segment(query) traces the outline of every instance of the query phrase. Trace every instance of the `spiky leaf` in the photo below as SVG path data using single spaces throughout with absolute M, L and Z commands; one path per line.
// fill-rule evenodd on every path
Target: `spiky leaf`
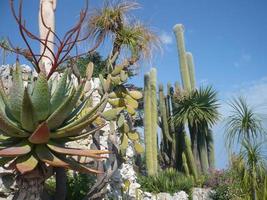
M 36 114 L 38 121 L 43 121 L 49 116 L 50 110 L 50 94 L 48 86 L 48 81 L 47 83 L 46 76 L 42 73 L 39 74 L 39 75 L 33 91 L 32 98 L 32 102 L 34 109 L 36 112 Z
M 34 131 L 34 130 L 36 126 L 35 118 L 35 114 L 33 106 L 29 95 L 28 92 L 27 88 L 25 88 L 23 97 L 21 113 L 21 124 L 22 128 L 30 132 Z
M 36 157 L 30 154 L 27 155 L 22 156 L 18 158 L 17 158 L 15 162 L 16 162 L 16 169 L 22 174 L 24 174 L 33 170 L 34 170 L 38 163 L 38 160 L 35 158 Z
M 36 144 L 40 144 L 47 143 L 49 141 L 50 135 L 50 131 L 46 122 L 42 122 L 44 123 L 41 123 L 28 139 L 31 143 Z
M 31 151 L 31 145 L 28 143 L 24 141 L 14 146 L 8 147 L 0 150 L 0 156 L 3 157 L 14 157 L 27 154 L 28 153 Z

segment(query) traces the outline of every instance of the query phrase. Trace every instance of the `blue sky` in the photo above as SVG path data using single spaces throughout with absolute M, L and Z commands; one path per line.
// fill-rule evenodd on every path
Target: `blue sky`
M 131 13 L 145 23 L 158 33 L 163 41 L 163 53 L 156 52 L 151 62 L 142 64 L 140 69 L 140 73 L 134 78 L 131 81 L 140 86 L 143 86 L 143 76 L 152 66 L 158 68 L 158 81 L 163 83 L 179 81 L 180 77 L 176 45 L 172 28 L 176 23 L 180 23 L 184 24 L 185 28 L 186 50 L 192 52 L 195 60 L 196 72 L 196 77 L 198 85 L 213 85 L 218 91 L 222 106 L 221 111 L 224 117 L 229 113 L 229 109 L 225 106 L 225 102 L 232 97 L 241 94 L 246 97 L 250 103 L 258 107 L 260 112 L 266 111 L 267 93 L 267 14 L 267 1 L 263 0 L 153 0 L 139 0 L 141 8 Z M 56 19 L 56 29 L 61 34 L 76 21 L 80 10 L 84 4 L 84 0 L 58 0 Z M 8 0 L 0 0 L 0 36 L 8 36 L 15 45 L 24 46 L 18 33 L 16 25 L 11 15 Z M 217 166 L 221 168 L 226 166 L 227 158 L 223 142 L 223 131 L 222 121 L 214 128 L 215 136 Z M 24 16 L 27 21 L 27 25 L 36 33 L 38 33 L 38 22 L 37 18 L 38 6 L 39 1 L 33 0 L 24 0 Z M 91 0 L 89 4 L 91 8 L 101 5 L 103 1 Z M 12 62 L 12 56 L 8 61 Z M 36 43 L 35 48 L 39 47 Z

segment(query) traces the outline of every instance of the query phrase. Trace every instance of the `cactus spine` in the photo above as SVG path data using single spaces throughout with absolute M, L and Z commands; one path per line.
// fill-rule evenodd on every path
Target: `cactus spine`
M 157 107 L 156 86 L 156 69 L 152 69 L 150 73 L 145 75 L 144 82 L 144 110 L 145 114 L 144 119 L 145 143 L 146 149 L 146 163 L 148 175 L 156 175 L 158 166 L 157 168 L 158 163 L 157 158 Z
M 186 54 L 188 68 L 189 72 L 191 87 L 191 89 L 195 89 L 196 88 L 195 73 L 195 69 L 193 57 L 192 53 L 188 52 Z
M 150 80 L 151 98 L 151 112 L 150 110 L 151 118 L 151 126 L 152 136 L 153 158 L 153 162 L 155 173 L 157 172 L 158 168 L 158 161 L 157 154 L 158 156 L 157 149 L 157 136 L 158 122 L 158 118 L 157 99 L 157 82 L 156 84 L 157 78 L 157 72 L 155 68 L 152 68 L 150 72 Z
M 184 38 L 184 29 L 182 24 L 176 24 L 173 28 L 173 30 L 175 34 L 177 42 L 177 46 L 179 59 L 180 71 L 182 79 L 183 88 L 187 91 L 191 91 L 191 84 L 189 70 L 187 64 L 187 59 L 185 47 Z

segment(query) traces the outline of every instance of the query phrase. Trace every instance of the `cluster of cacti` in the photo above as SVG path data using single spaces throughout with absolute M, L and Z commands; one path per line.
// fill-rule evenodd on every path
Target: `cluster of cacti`
M 196 124 L 188 123 L 189 132 L 191 137 L 192 149 L 194 155 L 195 161 L 198 167 L 198 171 L 207 172 L 208 168 L 214 168 L 214 148 L 212 134 L 211 130 L 206 128 L 206 125 L 200 125 L 196 126 Z M 180 70 L 182 79 L 183 87 L 183 93 L 188 94 L 196 89 L 195 72 L 193 57 L 191 53 L 186 51 L 184 40 L 184 28 L 182 24 L 176 24 L 173 29 L 177 40 L 177 44 L 179 59 Z
M 145 149 L 146 163 L 147 171 L 148 175 L 153 175 L 157 174 L 158 168 L 158 158 L 157 160 L 158 155 L 157 150 L 158 152 L 157 137 L 158 119 L 157 100 L 156 79 L 156 69 L 152 68 L 149 74 L 146 74 L 144 80 L 144 125 L 145 145 Z
M 159 98 L 160 118 L 161 118 L 160 122 L 160 126 L 162 131 L 161 152 L 162 163 L 167 167 L 172 167 L 189 175 L 191 175 L 197 178 L 197 170 L 194 158 L 191 147 L 191 143 L 190 140 L 186 134 L 183 125 L 179 126 L 175 125 L 172 119 L 173 108 L 175 108 L 174 95 L 178 96 L 180 92 L 180 89 L 177 83 L 174 90 L 168 83 L 168 92 L 166 97 L 164 96 L 163 85 L 159 85 Z

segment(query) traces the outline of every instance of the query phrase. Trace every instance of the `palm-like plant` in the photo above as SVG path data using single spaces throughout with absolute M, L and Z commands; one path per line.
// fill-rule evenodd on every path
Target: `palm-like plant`
M 131 62 L 135 62 L 142 56 L 146 58 L 150 56 L 151 51 L 153 48 L 160 49 L 160 40 L 154 33 L 139 22 L 133 23 L 127 18 L 127 14 L 130 10 L 138 8 L 138 4 L 131 2 L 122 2 L 115 4 L 106 3 L 103 8 L 96 10 L 92 15 L 89 21 L 88 26 L 88 34 L 92 36 L 95 40 L 97 44 L 103 41 L 106 37 L 111 37 L 113 41 L 113 48 L 111 54 L 111 59 L 114 55 L 117 59 L 117 57 L 120 52 L 122 48 L 131 52 Z M 115 62 L 116 59 L 112 60 Z
M 264 143 L 259 143 L 251 142 L 245 139 L 242 143 L 243 150 L 241 152 L 241 158 L 245 161 L 244 166 L 244 176 L 243 176 L 245 187 L 249 188 L 249 190 L 251 194 L 251 199 L 256 200 L 258 195 L 257 196 L 257 191 L 261 191 L 261 190 L 264 186 L 265 188 L 264 181 L 266 174 L 266 159 L 263 154 L 262 149 L 262 144 Z
M 176 98 L 176 103 L 174 112 L 174 116 L 173 118 L 175 123 L 180 126 L 187 123 L 189 128 L 192 146 L 192 148 L 196 161 L 200 160 L 201 167 L 203 172 L 206 172 L 208 167 L 207 148 L 207 141 L 210 136 L 209 128 L 218 120 L 219 116 L 218 110 L 219 104 L 218 105 L 217 95 L 216 91 L 209 87 L 205 88 L 201 87 L 200 89 L 192 91 L 188 93 L 184 92 L 184 94 L 180 93 Z
M 231 149 L 233 144 L 236 144 L 241 143 L 245 140 L 252 141 L 263 134 L 263 130 L 260 117 L 251 106 L 250 107 L 244 98 L 240 97 L 235 99 L 229 104 L 233 110 L 231 115 L 227 117 L 226 122 L 225 135 L 226 133 L 226 142 L 228 146 L 229 149 Z

